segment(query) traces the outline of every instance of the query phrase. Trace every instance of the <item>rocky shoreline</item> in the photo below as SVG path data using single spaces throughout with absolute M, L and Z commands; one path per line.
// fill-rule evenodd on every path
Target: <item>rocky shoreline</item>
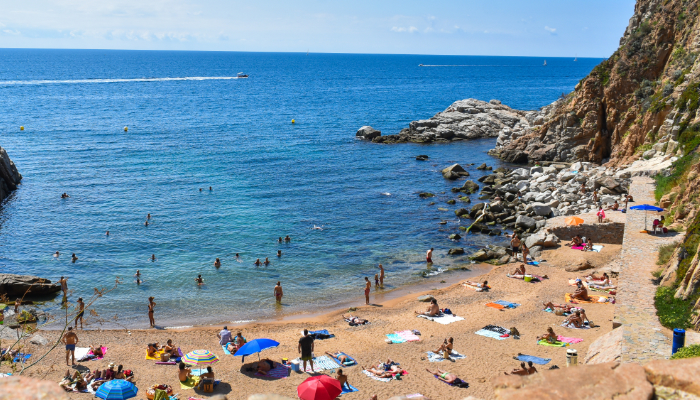
M 10 193 L 16 189 L 20 183 L 22 176 L 18 171 L 15 165 L 8 155 L 4 148 L 0 147 L 0 202 L 10 195 Z

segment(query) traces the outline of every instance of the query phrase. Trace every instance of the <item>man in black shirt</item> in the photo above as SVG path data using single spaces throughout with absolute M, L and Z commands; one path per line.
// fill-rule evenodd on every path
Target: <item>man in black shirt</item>
M 308 330 L 304 328 L 304 335 L 299 341 L 298 349 L 301 354 L 301 359 L 303 362 L 303 370 L 306 371 L 307 360 L 310 364 L 311 368 L 311 372 L 314 372 L 313 365 L 313 359 L 312 355 L 314 348 L 314 338 L 308 334 Z

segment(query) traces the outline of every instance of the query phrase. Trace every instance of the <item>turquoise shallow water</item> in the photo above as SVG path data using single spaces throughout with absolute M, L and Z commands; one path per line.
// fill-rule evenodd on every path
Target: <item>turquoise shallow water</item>
M 600 59 L 549 59 L 545 69 L 540 58 L 365 55 L 31 50 L 0 50 L 0 140 L 24 176 L 23 185 L 3 204 L 0 216 L 0 272 L 35 274 L 53 279 L 67 275 L 75 296 L 88 297 L 95 286 L 108 286 L 119 276 L 124 282 L 95 308 L 104 318 L 119 313 L 121 323 L 135 327 L 147 326 L 146 298 L 156 296 L 158 325 L 180 325 L 259 319 L 283 313 L 326 309 L 362 294 L 363 276 L 374 276 L 378 262 L 385 264 L 389 288 L 422 281 L 425 249 L 436 247 L 436 267 L 450 266 L 443 254 L 456 244 L 446 239 L 459 225 L 446 199 L 454 198 L 438 170 L 454 162 L 500 164 L 485 154 L 496 139 L 431 146 L 408 145 L 384 146 L 354 140 L 356 129 L 369 124 L 387 134 L 397 132 L 412 120 L 429 117 L 461 98 L 499 99 L 515 108 L 532 109 L 545 105 L 572 88 Z M 279 279 L 287 292 L 283 308 L 275 308 L 271 290 Z M 473 234 L 458 245 L 473 248 L 499 240 Z M 416 196 L 419 191 L 441 192 L 434 206 Z M 196 77 L 234 77 L 239 70 L 251 74 L 249 79 L 200 79 Z M 137 287 L 132 277 L 136 269 L 142 270 L 144 283 Z M 268 267 L 254 267 L 256 257 L 273 261 Z M 290 234 L 292 243 L 279 245 L 276 238 Z M 416 154 L 429 154 L 430 162 L 415 162 Z M 198 288 L 193 282 L 200 273 L 207 284 Z M 220 270 L 212 267 L 216 256 L 223 261 Z M 143 226 L 147 212 L 152 214 L 151 226 Z M 459 67 L 417 67 L 419 63 Z M 77 253 L 79 262 L 70 263 L 70 253 Z M 70 199 L 59 199 L 62 192 L 69 192 Z M 63 254 L 58 260 L 51 256 L 57 250 Z M 324 231 L 310 229 L 323 224 Z

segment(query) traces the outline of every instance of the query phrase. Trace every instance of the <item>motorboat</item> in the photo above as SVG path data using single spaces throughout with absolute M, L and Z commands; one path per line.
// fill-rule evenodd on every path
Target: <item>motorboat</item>
M 249 76 L 249 75 L 242 72 L 240 72 L 237 74 L 237 78 L 248 78 Z

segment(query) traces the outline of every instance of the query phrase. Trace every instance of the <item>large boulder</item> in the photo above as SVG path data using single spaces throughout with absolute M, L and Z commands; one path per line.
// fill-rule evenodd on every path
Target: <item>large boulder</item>
M 544 231 L 540 231 L 536 233 L 529 236 L 525 239 L 525 243 L 529 249 L 530 248 L 535 246 L 550 247 L 555 247 L 559 241 L 558 237 L 552 234 L 548 234 Z
M 24 376 L 11 376 L 0 379 L 0 399 L 35 400 L 68 400 L 69 398 L 65 391 L 58 386 L 55 382 L 37 379 Z
M 356 132 L 356 137 L 367 140 L 371 140 L 377 137 L 381 136 L 381 131 L 376 130 L 370 126 L 363 126 Z
M 580 259 L 579 261 L 566 267 L 564 271 L 571 272 L 576 272 L 585 270 L 593 268 L 595 268 L 595 266 L 591 264 L 588 260 L 584 259 Z
M 700 381 L 698 378 L 698 372 L 700 372 L 700 357 L 675 360 L 658 360 L 652 361 L 644 366 L 647 375 L 647 379 L 652 383 L 656 385 L 683 391 L 692 394 L 696 396 L 700 396 Z
M 5 274 L 0 274 L 0 293 L 8 294 L 6 295 L 11 298 L 24 296 L 26 294 L 35 296 L 50 295 L 58 292 L 62 289 L 58 283 L 53 283 L 49 280 L 35 276 L 27 275 Z
M 620 183 L 611 177 L 605 176 L 600 178 L 595 181 L 596 183 L 597 184 L 610 190 L 613 191 L 620 186 Z
M 448 254 L 451 255 L 459 255 L 464 254 L 464 249 L 462 248 L 453 248 L 449 250 L 448 249 Z
M 519 227 L 523 229 L 534 229 L 536 226 L 537 221 L 530 217 L 523 215 L 521 215 L 517 217 L 516 222 L 516 226 Z
M 463 185 L 461 189 L 462 192 L 469 194 L 478 192 L 479 188 L 479 185 L 474 182 L 470 180 L 467 180 Z
M 454 164 L 446 168 L 441 171 L 444 178 L 447 179 L 454 180 L 459 178 L 463 176 L 468 177 L 469 173 L 461 166 L 458 164 Z

